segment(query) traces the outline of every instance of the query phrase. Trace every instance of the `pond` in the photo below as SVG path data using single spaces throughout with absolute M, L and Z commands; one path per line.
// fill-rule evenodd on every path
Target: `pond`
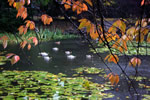
M 4 70 L 12 70 L 31 71 L 47 71 L 54 74 L 63 73 L 69 75 L 67 76 L 72 76 L 75 72 L 73 69 L 84 66 L 91 67 L 102 68 L 106 69 L 106 73 L 108 73 L 109 72 L 104 64 L 98 57 L 98 56 L 88 51 L 90 51 L 89 45 L 86 42 L 79 39 L 68 39 L 64 40 L 60 40 L 60 44 L 57 44 L 58 41 L 53 41 L 41 43 L 38 49 L 38 46 L 34 47 L 34 45 L 31 49 L 31 51 L 29 51 L 25 48 L 23 53 L 21 48 L 20 50 L 19 45 L 9 45 L 7 49 L 5 50 L 15 53 L 21 57 L 21 61 L 16 64 L 12 66 L 11 66 L 9 62 L 7 65 L 0 67 Z M 130 95 L 128 88 L 129 87 L 125 79 L 121 78 L 118 86 L 119 90 L 113 89 L 106 92 L 112 92 L 116 96 L 112 99 L 114 100 L 118 99 L 123 100 L 127 100 L 125 99 L 132 100 L 137 99 L 137 96 L 133 95 Z M 141 75 L 149 78 L 150 69 L 148 65 L 150 65 L 150 61 L 149 63 L 150 57 L 148 56 L 141 56 L 142 60 L 142 64 L 138 69 L 138 71 Z M 129 60 L 124 57 L 120 57 L 120 65 L 124 68 L 122 69 L 126 68 L 125 72 L 130 76 L 131 75 L 135 75 L 136 72 L 134 68 L 128 66 L 128 62 Z M 115 73 L 120 74 L 122 73 L 119 67 L 115 64 L 111 63 L 107 63 L 108 65 Z M 46 61 L 41 57 L 39 56 L 39 52 L 47 52 L 51 58 L 50 61 Z M 134 82 L 138 92 L 140 95 L 138 96 L 139 100 L 141 99 L 141 94 L 148 94 L 150 93 L 149 91 L 138 88 L 136 83 Z M 77 57 L 74 59 L 68 59 L 66 53 L 65 55 L 65 51 L 71 51 L 73 55 Z M 105 80 L 95 75 L 92 80 L 94 82 L 101 83 Z M 56 47 L 60 50 L 56 51 L 55 51 L 51 48 L 53 48 Z M 104 54 L 99 54 L 103 57 L 105 57 L 107 53 L 102 53 Z M 86 55 L 92 55 L 92 58 L 87 58 Z M 132 88 L 130 92 L 134 92 Z M 150 82 L 147 82 L 148 85 Z M 28 60 L 25 58 L 29 58 Z M 29 63 L 31 62 L 32 64 Z

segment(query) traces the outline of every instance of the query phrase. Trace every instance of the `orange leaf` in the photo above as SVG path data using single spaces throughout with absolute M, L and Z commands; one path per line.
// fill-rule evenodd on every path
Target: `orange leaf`
M 111 85 L 115 85 L 113 84 L 117 85 L 119 81 L 119 75 L 111 73 L 110 72 L 107 76 L 107 77 L 111 83 Z
M 142 0 L 141 2 L 141 6 L 143 6 L 145 1 L 146 0 Z
M 28 41 L 24 41 L 20 43 L 20 46 L 22 49 L 26 46 L 27 42 Z
M 71 6 L 71 2 L 69 0 L 65 2 L 64 6 L 67 11 L 69 8 L 71 8 L 70 4 Z
M 52 17 L 49 16 L 45 14 L 44 13 L 41 17 L 41 19 L 44 24 L 44 25 L 49 24 L 53 21 Z
M 83 9 L 83 11 L 87 11 L 88 9 L 87 5 L 83 3 L 82 11 Z
M 52 17 L 48 17 L 47 19 L 47 23 L 48 25 L 53 21 Z
M 92 4 L 91 0 L 85 0 L 91 7 L 92 5 Z
M 9 6 L 13 6 L 12 5 L 14 2 L 14 0 L 8 0 L 9 4 Z
M 26 23 L 26 27 L 29 27 L 31 31 L 32 30 L 35 29 L 35 23 L 33 21 L 27 20 L 24 22 Z
M 28 50 L 32 49 L 31 48 L 31 44 L 28 44 Z
M 12 65 L 16 63 L 20 60 L 20 57 L 17 55 L 16 55 L 12 57 L 11 62 Z

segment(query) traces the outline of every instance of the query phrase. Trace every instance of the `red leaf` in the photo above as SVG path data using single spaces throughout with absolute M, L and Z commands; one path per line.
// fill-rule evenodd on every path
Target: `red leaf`
M 11 59 L 11 63 L 12 65 L 16 63 L 20 60 L 20 57 L 17 55 L 13 56 L 13 58 Z

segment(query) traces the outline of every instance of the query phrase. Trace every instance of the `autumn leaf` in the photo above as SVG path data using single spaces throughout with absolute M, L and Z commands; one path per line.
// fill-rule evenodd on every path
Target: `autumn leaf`
M 48 25 L 53 21 L 52 17 L 48 16 L 47 14 L 43 14 L 41 17 L 41 19 L 45 26 L 47 23 Z
M 71 1 L 69 0 L 67 0 L 64 5 L 64 6 L 67 11 L 70 7 L 71 8 L 70 4 L 71 6 Z
M 26 23 L 26 27 L 29 27 L 31 29 L 29 30 L 34 30 L 35 28 L 35 23 L 33 21 L 27 20 L 24 22 Z
M 24 19 L 27 17 L 27 8 L 24 7 L 24 6 L 20 6 L 22 7 L 18 8 L 18 12 L 16 16 L 17 19 L 19 16 Z
M 28 41 L 24 41 L 20 43 L 20 46 L 22 49 L 26 46 L 27 42 Z
M 27 33 L 27 29 L 28 29 L 26 26 L 22 25 L 17 29 L 19 30 L 19 34 L 22 35 L 23 33 L 26 34 Z
M 38 44 L 38 41 L 36 37 L 31 37 L 27 40 L 31 40 L 32 39 L 35 46 Z
M 141 2 L 141 6 L 143 6 L 145 1 L 146 0 L 142 0 Z
M 83 8 L 82 9 L 83 11 L 87 11 L 88 9 L 87 5 L 83 3 Z
M 14 0 L 8 0 L 9 4 L 9 6 L 13 6 L 12 5 L 14 2 Z
M 34 37 L 33 40 L 34 45 L 36 46 L 38 43 L 38 41 L 36 37 Z
M 113 73 L 109 73 L 107 76 L 107 77 L 111 83 L 111 85 L 117 85 L 119 81 L 119 75 Z
M 16 63 L 20 60 L 20 57 L 19 56 L 14 54 L 15 53 L 8 53 L 6 56 L 6 57 L 8 60 L 11 56 L 12 58 L 11 59 L 11 63 L 12 65 Z
M 1 37 L 0 40 L 2 40 L 3 48 L 5 49 L 7 47 L 8 37 L 4 35 L 4 36 Z
M 28 50 L 32 49 L 31 48 L 31 44 L 28 44 Z
M 139 58 L 135 57 L 134 57 L 130 60 L 129 65 L 129 66 L 133 66 L 134 67 L 142 65 L 141 64 L 141 60 Z
M 12 65 L 16 63 L 20 60 L 20 57 L 17 55 L 16 55 L 12 57 L 11 62 Z
M 91 0 L 85 0 L 91 7 L 92 5 L 92 4 Z
M 106 56 L 104 60 L 108 60 L 108 62 L 113 62 L 117 64 L 117 63 L 119 60 L 118 56 L 116 55 L 115 55 L 110 54 Z

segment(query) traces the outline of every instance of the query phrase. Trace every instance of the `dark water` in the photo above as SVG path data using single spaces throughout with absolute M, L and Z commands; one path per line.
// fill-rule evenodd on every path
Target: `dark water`
M 106 67 L 103 63 L 98 57 L 98 56 L 89 52 L 89 48 L 88 44 L 84 42 L 79 39 L 70 39 L 66 40 L 61 40 L 60 43 L 61 41 L 60 45 L 55 44 L 55 41 L 46 42 L 41 44 L 40 45 L 40 51 L 38 47 L 39 46 L 34 47 L 34 45 L 31 49 L 31 51 L 29 51 L 25 48 L 23 53 L 21 48 L 20 50 L 20 48 L 19 45 L 9 45 L 7 49 L 8 53 L 10 51 L 14 53 L 15 53 L 21 57 L 21 61 L 20 61 L 12 67 L 9 62 L 7 65 L 3 66 L 1 66 L 1 68 L 3 67 L 3 70 L 29 70 L 47 71 L 51 73 L 57 74 L 58 73 L 64 73 L 70 76 L 71 75 L 75 72 L 71 69 L 77 68 L 82 66 L 93 67 L 102 68 L 106 68 Z M 120 99 L 121 100 L 138 100 L 136 99 L 140 100 L 141 98 L 141 94 L 149 94 L 149 92 L 148 91 L 137 88 L 137 84 L 135 83 L 134 85 L 140 95 L 138 97 L 132 94 L 134 94 L 133 88 L 129 93 L 128 88 L 130 87 L 129 86 L 124 78 L 123 76 L 120 80 L 121 80 L 119 83 L 119 89 L 117 92 L 114 88 L 114 90 L 107 91 L 115 94 L 115 98 L 112 99 L 115 100 L 116 100 L 118 96 Z M 141 74 L 143 76 L 150 77 L 150 66 L 149 68 L 150 62 L 150 57 L 148 56 L 140 56 L 142 60 L 142 64 L 138 69 L 139 74 Z M 126 72 L 128 76 L 131 75 L 135 75 L 136 72 L 134 68 L 128 66 L 128 59 L 125 57 L 120 57 L 120 63 L 119 63 L 123 69 L 126 68 L 125 72 Z M 50 56 L 53 58 L 48 62 L 46 62 L 41 56 L 40 58 L 38 53 L 41 51 L 49 53 L 49 57 Z M 120 75 L 122 72 L 119 67 L 115 64 L 111 63 L 107 63 L 108 65 L 112 70 L 114 72 Z M 67 57 L 65 53 L 65 51 L 72 51 L 72 54 L 76 56 L 76 58 L 72 60 L 67 59 Z M 96 76 L 93 76 L 93 80 L 92 81 L 100 83 L 102 83 L 100 77 Z M 93 58 L 89 59 L 86 58 L 86 55 L 89 54 L 93 55 Z M 54 47 L 58 47 L 60 49 L 57 51 L 53 51 L 52 48 Z M 102 57 L 105 57 L 106 54 L 101 54 Z M 107 71 L 106 69 L 106 73 L 109 73 L 108 69 Z M 129 99 L 126 98 L 126 96 L 129 96 Z M 26 58 L 28 57 L 29 59 L 27 60 Z M 29 63 L 31 62 L 32 64 Z M 131 93 L 132 95 L 129 94 Z

